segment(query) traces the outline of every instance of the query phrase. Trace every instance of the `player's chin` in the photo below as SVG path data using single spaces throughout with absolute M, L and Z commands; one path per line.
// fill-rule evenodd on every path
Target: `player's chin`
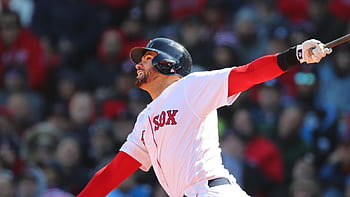
M 142 90 L 143 83 L 144 85 L 146 81 L 145 78 L 140 78 L 142 79 L 136 79 L 136 81 L 134 83 L 137 88 L 141 88 Z

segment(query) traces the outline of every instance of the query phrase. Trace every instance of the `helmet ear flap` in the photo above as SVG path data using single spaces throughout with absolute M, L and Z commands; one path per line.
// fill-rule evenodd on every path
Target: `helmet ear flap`
M 181 67 L 177 61 L 173 59 L 169 56 L 163 53 L 158 53 L 158 55 L 156 55 L 152 61 L 153 66 L 161 73 L 167 75 L 169 75 L 176 74 L 177 70 Z
M 157 69 L 159 71 L 164 74 L 172 74 L 176 72 L 172 69 L 172 68 L 175 63 L 175 61 L 169 60 L 162 60 L 158 62 L 154 65 Z

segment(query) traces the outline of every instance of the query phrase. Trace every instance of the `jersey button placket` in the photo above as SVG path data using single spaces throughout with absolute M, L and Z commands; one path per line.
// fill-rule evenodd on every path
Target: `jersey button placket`
M 152 118 L 148 117 L 149 122 L 152 134 L 152 136 L 155 148 L 156 154 L 155 152 L 156 157 L 156 161 L 159 168 L 159 172 L 162 178 L 164 183 L 165 183 L 167 188 L 169 188 L 163 172 L 162 166 L 158 158 L 159 152 L 158 145 L 156 140 L 154 131 L 151 119 Z

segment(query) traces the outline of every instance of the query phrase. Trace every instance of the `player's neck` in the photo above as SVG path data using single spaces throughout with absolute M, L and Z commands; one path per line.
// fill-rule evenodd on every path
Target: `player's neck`
M 150 95 L 152 99 L 153 100 L 157 98 L 166 88 L 180 79 L 178 76 L 166 76 L 168 77 L 164 78 L 161 80 L 154 81 L 154 83 L 150 84 L 149 85 L 147 88 L 144 88 Z

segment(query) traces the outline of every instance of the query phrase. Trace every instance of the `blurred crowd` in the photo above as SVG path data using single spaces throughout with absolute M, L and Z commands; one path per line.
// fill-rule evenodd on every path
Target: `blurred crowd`
M 135 69 L 128 57 L 129 50 L 135 46 L 142 46 L 154 37 L 166 37 L 179 41 L 191 52 L 194 64 L 193 71 L 211 70 L 243 65 L 263 55 L 281 52 L 312 37 L 326 43 L 350 31 L 350 4 L 347 0 L 146 0 L 1 0 L 0 8 L 0 197 L 70 197 L 78 194 L 96 171 L 113 158 L 131 130 L 138 114 L 151 100 L 148 94 L 134 87 Z M 219 109 L 219 126 L 223 160 L 224 165 L 236 178 L 239 185 L 253 197 L 350 197 L 350 44 L 344 44 L 333 49 L 333 53 L 318 64 L 297 66 L 278 78 L 256 86 L 243 93 L 233 105 Z M 110 193 L 107 197 L 162 197 L 166 196 L 152 172 L 146 173 L 139 171 Z

